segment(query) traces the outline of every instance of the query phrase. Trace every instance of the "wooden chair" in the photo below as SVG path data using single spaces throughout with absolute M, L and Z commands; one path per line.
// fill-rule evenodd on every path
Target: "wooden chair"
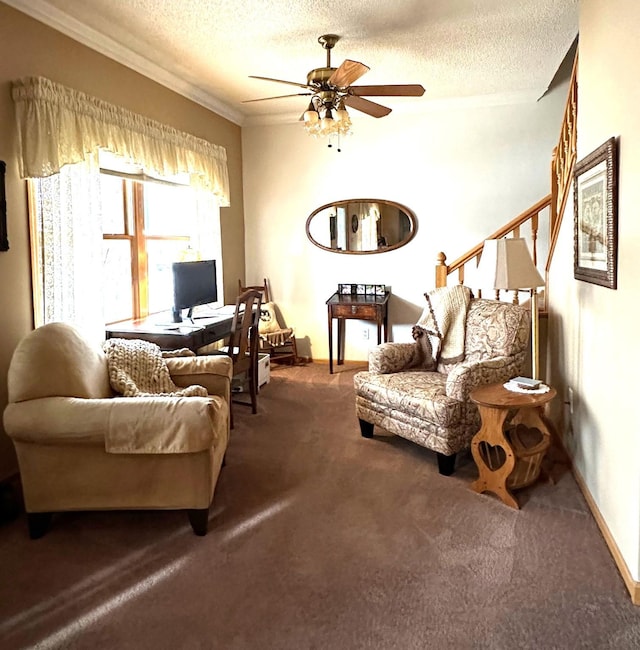
M 271 361 L 285 361 L 295 364 L 298 360 L 297 349 L 294 329 L 290 327 L 284 327 L 278 315 L 278 310 L 271 298 L 267 279 L 265 278 L 262 285 L 244 286 L 239 279 L 238 284 L 239 294 L 249 290 L 259 291 L 262 295 L 261 316 L 258 329 L 259 335 L 260 352 L 269 353 Z
M 253 289 L 250 289 L 241 293 L 237 298 L 228 346 L 222 349 L 223 353 L 231 357 L 233 365 L 233 377 L 244 375 L 249 388 L 250 403 L 232 399 L 232 403 L 248 405 L 252 407 L 252 413 L 257 413 L 258 373 L 258 322 L 260 317 L 261 293 Z M 231 415 L 231 422 L 233 426 L 233 409 Z

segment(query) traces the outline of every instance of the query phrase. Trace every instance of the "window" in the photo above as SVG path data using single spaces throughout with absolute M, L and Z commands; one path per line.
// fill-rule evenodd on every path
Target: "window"
M 207 236 L 206 232 L 199 236 L 197 219 L 198 207 L 195 193 L 190 187 L 150 182 L 142 183 L 103 173 L 101 177 L 101 209 L 104 253 L 103 266 L 108 282 L 105 287 L 104 312 L 107 323 L 134 317 L 139 318 L 172 308 L 172 262 L 201 258 L 199 239 Z
M 30 182 L 30 202 L 34 291 L 34 306 L 36 325 L 56 320 L 78 323 L 89 319 L 95 332 L 98 324 L 104 334 L 104 324 L 171 310 L 173 301 L 172 262 L 199 259 L 217 259 L 222 270 L 219 209 L 212 195 L 178 183 L 153 180 L 141 181 L 106 170 L 80 172 L 81 184 L 72 171 L 74 165 L 64 167 L 60 174 Z M 222 273 L 218 272 L 218 295 L 222 297 Z M 97 204 L 86 210 L 87 201 Z

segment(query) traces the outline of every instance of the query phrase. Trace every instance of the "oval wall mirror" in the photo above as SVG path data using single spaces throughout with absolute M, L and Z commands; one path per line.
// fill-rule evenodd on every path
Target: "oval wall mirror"
M 326 204 L 312 212 L 306 223 L 306 234 L 310 241 L 320 248 L 328 251 L 347 254 L 374 254 L 396 249 L 406 244 L 415 236 L 417 229 L 417 218 L 407 207 L 392 201 L 376 199 L 349 199 Z

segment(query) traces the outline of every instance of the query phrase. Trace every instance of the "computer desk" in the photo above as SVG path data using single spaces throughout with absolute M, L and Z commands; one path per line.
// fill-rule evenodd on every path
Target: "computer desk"
M 171 313 L 156 314 L 143 319 L 129 320 L 111 324 L 106 326 L 105 338 L 142 339 L 156 344 L 163 350 L 169 350 L 181 348 L 187 348 L 197 353 L 199 349 L 210 344 L 223 339 L 230 335 L 235 305 L 220 307 L 219 314 L 196 317 L 192 320 L 186 319 L 179 323 L 172 323 Z

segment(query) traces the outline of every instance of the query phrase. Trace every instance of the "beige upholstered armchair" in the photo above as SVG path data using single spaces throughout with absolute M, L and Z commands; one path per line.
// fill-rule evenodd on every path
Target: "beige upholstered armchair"
M 370 352 L 369 370 L 357 373 L 354 378 L 356 397 L 356 414 L 359 419 L 362 436 L 370 439 L 373 435 L 374 425 L 419 444 L 436 452 L 440 474 L 447 475 L 453 474 L 456 454 L 468 446 L 481 425 L 477 408 L 469 399 L 469 394 L 476 386 L 505 381 L 524 372 L 530 326 L 530 312 L 522 307 L 503 302 L 472 298 L 466 313 L 464 336 L 464 359 L 444 369 L 438 365 L 439 370 L 407 369 L 415 355 L 415 343 L 387 343 L 379 345 Z
M 21 341 L 13 354 L 8 375 L 8 404 L 4 413 L 4 429 L 12 439 L 17 453 L 30 534 L 33 539 L 45 534 L 53 512 L 74 510 L 129 509 L 187 509 L 194 533 L 206 535 L 209 509 L 228 442 L 231 359 L 224 356 L 188 356 L 165 359 L 174 386 L 185 388 L 196 384 L 206 389 L 207 397 L 154 395 L 135 397 L 115 396 L 110 384 L 107 357 L 101 347 L 90 345 L 71 325 L 52 323 L 36 329 Z

